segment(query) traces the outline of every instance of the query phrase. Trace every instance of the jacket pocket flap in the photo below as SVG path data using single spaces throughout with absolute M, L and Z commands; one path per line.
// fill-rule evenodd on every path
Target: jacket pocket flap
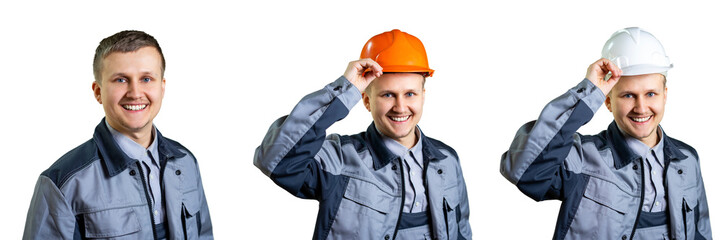
M 632 200 L 632 196 L 623 191 L 616 185 L 610 182 L 594 177 L 590 177 L 583 196 L 595 202 L 611 209 L 621 214 L 625 214 L 629 205 Z
M 388 213 L 389 211 L 392 197 L 387 193 L 386 193 L 381 190 L 375 185 L 369 182 L 352 178 L 350 178 L 348 185 L 344 194 L 344 197 L 350 200 L 359 204 L 370 208 L 382 213 Z
M 453 209 L 458 205 L 460 201 L 459 198 L 458 187 L 452 187 L 454 188 L 446 189 L 444 194 L 444 198 L 449 208 Z
M 197 213 L 198 213 L 200 209 L 200 205 L 198 202 L 198 201 L 191 200 L 187 200 L 182 203 L 183 210 L 185 213 L 185 217 L 187 218 L 191 217 Z
M 682 206 L 684 210 L 685 208 L 687 212 L 688 212 L 692 211 L 696 206 L 698 203 L 698 199 L 694 198 L 691 198 L 683 197 L 683 204 L 685 204 L 686 205 Z
M 133 208 L 120 208 L 118 209 L 112 209 L 86 213 L 84 215 L 85 237 L 92 238 L 106 238 L 122 236 L 141 231 L 139 221 Z

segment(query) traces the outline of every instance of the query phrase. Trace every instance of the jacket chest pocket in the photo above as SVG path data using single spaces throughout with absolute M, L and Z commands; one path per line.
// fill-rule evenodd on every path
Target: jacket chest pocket
M 457 188 L 454 188 L 450 193 L 452 194 L 445 195 L 443 199 L 443 211 L 447 235 L 449 239 L 456 239 L 458 231 L 458 223 L 460 220 L 460 215 L 458 206 L 459 204 L 459 198 L 457 193 Z
M 200 223 L 200 205 L 198 201 L 192 200 L 184 200 L 182 205 L 181 216 L 181 220 L 183 227 L 183 232 L 185 236 L 185 239 L 196 239 L 199 235 Z
M 397 223 L 389 223 L 388 213 L 390 213 L 393 196 L 383 191 L 373 183 L 355 178 L 350 178 L 337 211 L 329 238 L 356 239 L 382 239 L 384 235 L 388 235 L 388 226 L 392 226 Z M 390 233 L 392 237 L 392 228 Z
M 182 193 L 182 199 L 181 210 L 180 214 L 183 231 L 185 239 L 196 239 L 199 235 L 199 231 L 201 228 L 201 214 L 208 214 L 201 211 L 201 204 L 202 200 L 200 192 L 197 188 L 186 192 Z
M 695 234 L 696 223 L 697 213 L 696 213 L 698 201 L 697 198 L 688 198 L 684 197 L 682 200 L 682 204 L 681 208 L 682 214 L 682 219 L 684 223 L 684 230 L 687 239 L 692 239 Z
M 458 231 L 458 223 L 459 223 L 461 214 L 459 212 L 460 195 L 458 183 L 456 178 L 451 177 L 451 178 L 446 177 L 444 181 L 443 206 L 444 217 L 447 235 L 449 239 L 456 239 Z M 442 174 L 446 174 L 445 172 Z
M 633 226 L 633 222 L 627 220 L 635 218 L 635 214 L 629 214 L 633 213 L 634 199 L 639 199 L 622 190 L 615 184 L 606 180 L 590 176 L 583 195 L 576 210 L 575 216 L 568 232 L 570 239 L 582 239 L 589 236 L 597 236 L 593 239 L 621 239 L 624 232 L 629 232 Z M 636 203 L 635 208 L 639 207 Z
M 122 208 L 118 208 L 86 213 L 83 214 L 84 226 L 85 230 L 84 234 L 86 238 L 93 239 L 138 239 L 143 237 L 139 236 L 141 229 L 138 213 L 134 207 L 124 207 Z

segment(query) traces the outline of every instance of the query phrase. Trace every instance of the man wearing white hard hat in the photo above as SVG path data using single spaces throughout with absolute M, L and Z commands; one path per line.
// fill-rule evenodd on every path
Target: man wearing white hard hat
M 590 65 L 583 81 L 546 105 L 538 119 L 525 124 L 518 131 L 509 150 L 502 155 L 501 173 L 524 193 L 536 201 L 555 199 L 563 201 L 558 217 L 553 239 L 712 239 L 707 201 L 697 153 L 692 147 L 667 135 L 659 124 L 663 117 L 667 94 L 666 79 L 667 71 L 673 67 L 660 42 L 652 34 L 642 29 L 634 27 L 616 31 L 606 43 L 602 51 L 602 58 Z M 581 126 L 590 121 L 594 114 L 603 104 L 613 114 L 614 120 L 606 130 L 594 135 L 582 135 L 576 132 Z

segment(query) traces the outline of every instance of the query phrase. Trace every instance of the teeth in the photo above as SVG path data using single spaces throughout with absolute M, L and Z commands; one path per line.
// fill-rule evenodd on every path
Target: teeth
M 632 118 L 634 117 L 630 118 L 635 122 L 645 122 L 647 121 L 652 117 L 650 116 L 643 118 Z
M 410 115 L 403 117 L 389 117 L 394 121 L 400 122 L 405 121 L 408 119 L 409 119 Z
M 127 110 L 136 111 L 141 110 L 147 107 L 147 104 L 143 104 L 139 105 L 123 105 L 121 106 Z

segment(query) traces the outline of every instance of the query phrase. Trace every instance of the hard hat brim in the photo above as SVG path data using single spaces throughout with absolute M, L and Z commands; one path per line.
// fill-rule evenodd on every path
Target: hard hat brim
M 396 72 L 401 73 L 427 73 L 430 78 L 433 74 L 434 72 L 435 71 L 429 68 L 424 68 L 416 66 L 382 66 L 383 68 L 383 72 L 386 73 Z
M 622 76 L 632 76 L 648 74 L 657 73 L 663 74 L 673 67 L 673 63 L 669 66 L 665 66 L 645 65 L 638 65 L 630 66 L 622 68 L 623 73 Z

